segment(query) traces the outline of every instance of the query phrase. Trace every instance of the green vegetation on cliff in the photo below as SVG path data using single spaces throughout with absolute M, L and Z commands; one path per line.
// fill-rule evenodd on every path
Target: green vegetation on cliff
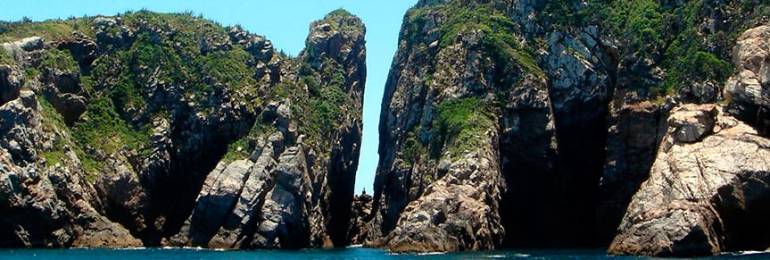
M 532 49 L 528 46 L 524 45 L 519 32 L 519 26 L 503 13 L 488 6 L 467 6 L 452 2 L 442 5 L 411 9 L 407 15 L 408 22 L 415 28 L 408 30 L 414 33 L 419 33 L 419 29 L 424 23 L 427 15 L 433 11 L 448 19 L 439 28 L 440 35 L 439 46 L 443 48 L 456 43 L 459 37 L 468 32 L 474 31 L 479 33 L 487 52 L 497 59 L 508 62 L 512 61 L 517 65 L 521 66 L 527 72 L 540 76 L 545 76 L 534 57 Z
M 728 57 L 738 33 L 760 22 L 762 18 L 770 14 L 770 5 L 763 1 L 744 0 L 727 3 L 720 7 L 720 11 L 714 11 L 712 4 L 704 0 L 693 0 L 680 3 L 663 3 L 651 0 L 626 1 L 594 0 L 588 2 L 588 7 L 578 11 L 568 10 L 567 12 L 576 13 L 577 18 L 570 24 L 577 25 L 597 25 L 616 38 L 620 40 L 621 55 L 627 56 L 631 55 L 638 60 L 648 60 L 664 69 L 665 73 L 664 81 L 650 85 L 639 83 L 644 87 L 661 94 L 669 93 L 683 85 L 688 85 L 697 82 L 713 81 L 719 83 L 725 81 L 733 69 Z M 576 6 L 572 0 L 567 0 L 565 6 Z M 710 21 L 715 13 L 721 13 L 715 21 Z
M 92 18 L 86 17 L 82 18 L 74 18 L 50 20 L 41 22 L 33 22 L 28 19 L 23 19 L 19 22 L 0 22 L 0 42 L 8 42 L 34 36 L 39 36 L 51 41 L 65 39 L 73 39 L 72 31 L 78 31 L 92 37 L 93 33 L 91 26 Z
M 125 37 L 120 30 L 133 30 L 133 36 L 120 40 L 129 44 L 112 46 L 102 42 L 104 50 L 87 70 L 81 71 L 77 61 L 69 51 L 55 48 L 56 41 L 76 39 L 75 30 L 95 41 L 94 17 L 76 18 L 38 22 L 25 21 L 0 24 L 0 42 L 15 41 L 26 37 L 41 36 L 47 42 L 54 45 L 45 49 L 37 62 L 24 68 L 27 78 L 35 78 L 55 70 L 74 75 L 79 91 L 73 94 L 87 98 L 85 111 L 71 127 L 64 124 L 61 116 L 51 104 L 50 96 L 40 98 L 43 110 L 43 122 L 52 131 L 60 132 L 51 150 L 43 154 L 50 166 L 64 159 L 64 146 L 69 146 L 78 156 L 90 176 L 102 171 L 105 157 L 123 150 L 143 156 L 150 152 L 151 121 L 159 117 L 170 119 L 171 113 L 186 113 L 181 106 L 205 116 L 222 104 L 216 100 L 226 93 L 228 100 L 244 105 L 247 111 L 253 113 L 262 105 L 256 77 L 255 58 L 240 45 L 228 45 L 229 37 L 225 28 L 216 23 L 186 14 L 161 14 L 145 11 L 124 13 L 116 18 L 121 23 L 100 33 L 113 37 Z M 12 58 L 4 51 L 0 51 L 0 63 L 12 63 Z M 167 95 L 166 99 L 157 99 L 160 88 Z M 44 84 L 53 84 L 50 79 L 42 79 Z
M 44 69 L 57 69 L 66 72 L 72 72 L 77 73 L 79 70 L 77 63 L 69 52 L 56 49 L 50 49 L 44 53 L 39 68 Z
M 6 52 L 4 51 L 0 51 L 0 65 L 4 65 L 2 64 L 8 65 L 15 64 L 15 62 L 13 58 Z
M 724 82 L 733 70 L 728 55 L 739 32 L 763 22 L 770 14 L 770 5 L 764 1 L 746 0 L 729 2 L 721 5 L 717 11 L 710 1 L 698 0 L 667 2 L 648 0 L 631 1 L 601 0 L 580 1 L 576 0 L 558 0 L 532 3 L 537 13 L 532 22 L 539 23 L 545 31 L 556 30 L 570 31 L 581 27 L 595 25 L 606 38 L 617 40 L 620 62 L 625 62 L 626 69 L 640 69 L 635 63 L 662 68 L 661 80 L 640 80 L 631 82 L 625 87 L 647 90 L 654 96 L 673 92 L 682 86 L 700 82 Z M 422 27 L 429 21 L 428 17 L 444 17 L 439 25 L 441 48 L 453 44 L 462 33 L 471 30 L 482 31 L 484 44 L 488 46 L 492 55 L 502 61 L 513 61 L 535 75 L 544 76 L 534 53 L 536 39 L 522 40 L 522 26 L 497 7 L 504 4 L 494 0 L 487 3 L 449 1 L 439 4 L 431 4 L 412 9 L 407 14 L 405 19 L 411 27 L 406 29 L 409 44 L 416 43 Z M 638 73 L 638 71 L 619 71 L 619 73 Z
M 474 97 L 469 97 L 445 101 L 439 104 L 437 108 L 437 116 L 434 121 L 434 142 L 433 153 L 447 148 L 451 157 L 462 155 L 465 151 L 472 151 L 484 145 L 485 139 L 484 133 L 495 126 L 495 119 L 484 100 Z

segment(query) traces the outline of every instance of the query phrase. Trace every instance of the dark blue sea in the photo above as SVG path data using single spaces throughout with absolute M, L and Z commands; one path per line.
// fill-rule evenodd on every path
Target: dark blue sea
M 186 260 L 203 259 L 276 259 L 280 260 L 303 259 L 412 259 L 416 258 L 439 259 L 609 259 L 639 259 L 634 257 L 615 257 L 606 255 L 603 250 L 524 250 L 434 254 L 393 254 L 379 249 L 359 248 L 348 248 L 346 249 L 322 250 L 275 251 L 271 250 L 241 251 L 223 251 L 200 249 L 65 249 L 0 249 L 0 259 L 131 259 L 182 259 Z M 710 258 L 729 259 L 737 258 L 744 259 L 770 259 L 770 254 L 755 252 L 742 252 L 740 253 L 732 253 Z

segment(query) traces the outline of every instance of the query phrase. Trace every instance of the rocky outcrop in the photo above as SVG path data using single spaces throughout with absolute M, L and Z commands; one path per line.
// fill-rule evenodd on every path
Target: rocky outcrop
M 759 136 L 755 130 L 734 118 L 723 114 L 720 108 L 713 105 L 685 105 L 673 110 L 668 120 L 668 129 L 648 179 L 634 196 L 609 251 L 616 254 L 657 255 L 697 255 L 714 254 L 730 250 L 762 250 L 768 246 L 767 231 L 759 220 L 767 217 L 766 206 L 770 193 L 766 184 L 770 170 L 765 162 L 770 153 L 770 140 Z
M 761 26 L 745 31 L 738 39 L 733 52 L 733 62 L 736 68 L 735 73 L 728 81 L 724 89 L 725 98 L 731 103 L 726 111 L 758 128 L 761 133 L 766 135 L 770 129 L 770 117 L 768 113 L 770 106 L 769 100 L 770 76 L 770 49 L 767 44 L 770 40 L 770 26 Z
M 361 118 L 355 111 L 360 111 L 365 72 L 363 41 L 363 26 L 358 19 L 342 11 L 337 11 L 313 24 L 307 41 L 308 47 L 300 58 L 309 71 L 300 71 L 299 75 L 289 74 L 281 77 L 285 84 L 295 80 L 305 84 L 319 71 L 337 68 L 344 76 L 340 85 L 308 86 L 303 87 L 338 88 L 333 91 L 343 91 L 351 98 L 339 105 L 345 109 L 335 123 L 336 129 L 322 135 L 333 140 L 318 140 L 317 133 L 310 131 L 318 127 L 300 121 L 303 115 L 295 114 L 292 109 L 302 109 L 302 98 L 290 99 L 269 103 L 259 120 L 272 126 L 277 131 L 262 133 L 254 141 L 257 145 L 246 159 L 220 163 L 206 178 L 192 214 L 182 228 L 181 232 L 165 243 L 172 245 L 187 245 L 224 248 L 292 248 L 346 246 L 347 240 L 353 184 L 360 140 Z M 258 37 L 246 37 L 236 29 L 230 31 L 231 36 L 247 43 L 265 46 Z M 265 52 L 255 50 L 251 54 L 259 56 Z M 312 100 L 314 93 L 306 93 Z
M 369 225 L 368 224 L 370 216 L 372 212 L 372 197 L 364 192 L 363 194 L 354 196 L 351 211 L 351 222 L 350 227 L 348 230 L 348 239 L 351 245 L 362 245 L 367 239 Z
M 528 120 L 544 128 L 551 123 L 546 86 L 538 70 L 517 62 L 500 61 L 495 52 L 487 47 L 491 40 L 487 32 L 467 30 L 459 32 L 451 38 L 440 38 L 439 32 L 445 27 L 452 14 L 451 10 L 426 8 L 420 17 L 407 15 L 401 34 L 400 49 L 394 61 L 386 87 L 380 124 L 380 160 L 375 186 L 372 226 L 368 227 L 368 245 L 383 246 L 395 251 L 422 252 L 431 251 L 488 250 L 502 243 L 505 235 L 500 214 L 501 201 L 506 185 L 500 159 L 501 134 L 513 142 L 521 140 L 511 136 L 531 133 L 519 132 L 519 121 Z M 493 98 L 512 101 L 509 106 L 496 107 Z M 540 145 L 542 140 L 537 133 L 532 133 L 532 142 Z M 532 159 L 547 148 L 531 152 Z M 545 147 L 550 147 L 550 138 L 545 133 L 546 138 Z
M 369 228 L 370 245 L 383 246 L 399 251 L 445 251 L 493 249 L 503 245 L 527 246 L 592 245 L 594 231 L 597 185 L 605 158 L 607 104 L 613 95 L 615 60 L 597 27 L 588 27 L 572 32 L 553 32 L 540 50 L 521 48 L 529 35 L 542 29 L 535 18 L 523 14 L 543 7 L 538 4 L 525 1 L 506 4 L 502 2 L 480 3 L 470 1 L 467 7 L 459 7 L 454 3 L 429 2 L 423 1 L 407 14 L 401 34 L 400 49 L 395 59 L 386 88 L 381 119 L 380 162 L 375 183 L 373 227 Z M 445 127 L 442 111 L 469 124 L 451 123 Z M 477 107 L 472 113 L 457 107 L 462 99 Z M 478 30 L 471 30 L 478 20 L 468 19 L 464 11 L 484 19 Z M 503 15 L 510 15 L 512 23 L 522 25 L 506 27 Z M 490 121 L 476 123 L 478 114 Z M 463 205 L 475 205 L 480 211 L 471 210 Z M 487 31 L 485 25 L 496 29 Z
M 258 247 L 295 249 L 309 246 L 311 237 L 311 223 L 316 222 L 313 218 L 318 216 L 312 216 L 312 203 L 309 196 L 312 190 L 307 160 L 301 146 L 287 149 L 281 156 L 278 164 L 273 174 L 276 184 L 265 196 L 265 201 L 260 209 L 261 215 L 261 220 L 257 226 L 253 244 Z
M 747 90 L 760 86 L 719 89 L 729 76 L 730 38 L 725 36 L 762 21 L 764 12 L 723 1 L 630 2 L 530 1 L 421 1 L 405 15 L 397 51 L 386 85 L 380 122 L 380 157 L 369 225 L 363 229 L 369 246 L 384 247 L 394 251 L 451 251 L 492 249 L 504 247 L 606 247 L 617 234 L 629 206 L 652 173 L 667 133 L 669 110 L 680 104 L 730 103 L 727 112 L 736 115 L 748 102 L 761 103 L 761 95 L 745 98 Z M 706 127 L 683 127 L 676 137 L 680 142 L 697 143 L 710 134 Z M 474 174 L 451 174 L 456 168 L 465 157 L 476 159 L 468 165 Z M 758 76 L 763 65 L 745 67 Z M 764 62 L 763 52 L 755 51 L 757 64 Z M 665 18 L 671 23 L 658 23 L 648 15 Z M 485 213 L 469 210 L 462 205 L 474 205 Z M 741 82 L 737 73 L 730 82 Z M 760 39 L 754 45 L 764 48 Z M 471 113 L 462 107 L 474 107 Z
M 25 64 L 28 62 L 27 59 L 28 53 L 40 50 L 44 48 L 45 43 L 43 38 L 36 36 L 21 39 L 17 41 L 12 42 L 8 42 L 0 44 L 5 52 L 17 63 Z
M 82 70 L 88 71 L 90 67 L 93 63 L 98 57 L 98 52 L 99 47 L 96 42 L 90 39 L 86 36 L 81 33 L 75 33 L 76 38 L 60 41 L 54 44 L 58 49 L 62 50 L 66 50 L 70 52 L 75 61 L 77 61 L 80 68 Z
M 635 101 L 634 99 L 620 93 L 616 93 L 616 97 L 610 105 L 610 116 L 607 142 L 606 161 L 599 185 L 599 202 L 596 213 L 597 219 L 598 238 L 603 243 L 609 243 L 614 237 L 628 205 L 640 186 L 648 177 L 658 151 L 658 146 L 666 132 L 667 107 L 647 101 Z
M 24 85 L 23 81 L 24 79 L 18 68 L 7 65 L 2 65 L 0 68 L 0 105 L 4 104 L 19 97 L 20 88 Z
M 223 28 L 212 22 L 184 15 L 164 15 L 144 11 L 117 16 L 78 20 L 78 26 L 86 24 L 93 30 L 73 31 L 71 35 L 55 35 L 50 39 L 34 38 L 3 44 L 0 68 L 0 137 L 0 210 L 0 247 L 90 247 L 197 246 L 219 248 L 290 248 L 346 246 L 360 141 L 362 100 L 366 76 L 364 30 L 361 20 L 342 9 L 311 25 L 307 49 L 296 59 L 275 51 L 268 40 L 237 27 Z M 72 25 L 47 20 L 65 30 Z
M 22 91 L 19 98 L 0 106 L 0 132 L 4 138 L 0 146 L 0 180 L 4 183 L 0 187 L 0 207 L 4 212 L 0 225 L 0 232 L 3 238 L 0 242 L 1 247 L 105 247 L 109 246 L 132 247 L 141 246 L 141 242 L 130 235 L 127 230 L 99 213 L 100 199 L 94 196 L 93 186 L 86 182 L 84 173 L 80 169 L 81 163 L 73 151 L 67 150 L 58 155 L 61 162 L 53 162 L 53 156 L 45 156 L 52 139 L 59 138 L 58 133 L 45 132 L 42 125 L 39 105 L 34 93 L 30 91 Z M 36 161 L 39 155 L 36 150 L 43 154 L 45 164 L 38 165 Z
M 486 158 L 495 158 L 494 144 L 487 143 L 485 148 L 474 153 L 469 153 L 457 160 L 442 168 L 438 179 L 429 185 L 420 198 L 410 203 L 404 210 L 395 228 L 387 237 L 387 246 L 391 251 L 402 252 L 424 252 L 492 249 L 502 239 L 503 233 L 498 213 L 502 179 L 498 163 Z M 489 136 L 487 140 L 495 140 L 494 136 Z

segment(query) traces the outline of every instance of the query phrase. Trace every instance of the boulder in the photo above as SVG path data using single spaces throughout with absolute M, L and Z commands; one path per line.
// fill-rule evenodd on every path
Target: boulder
M 1 47 L 15 59 L 17 63 L 23 64 L 27 62 L 26 58 L 29 52 L 31 52 L 43 49 L 45 45 L 43 38 L 36 36 L 22 39 L 18 41 L 13 42 L 9 42 L 0 44 L 0 48 Z

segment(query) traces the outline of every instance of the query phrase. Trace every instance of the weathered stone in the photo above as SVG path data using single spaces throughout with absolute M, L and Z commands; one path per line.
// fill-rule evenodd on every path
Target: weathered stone
M 189 16 L 197 28 L 162 22 L 172 17 L 145 12 L 136 13 L 124 21 L 124 17 L 99 17 L 83 20 L 92 25 L 95 41 L 80 32 L 72 32 L 72 37 L 57 34 L 50 43 L 38 38 L 3 44 L 14 59 L 12 66 L 0 67 L 0 207 L 0 247 L 76 247 L 199 246 L 219 248 L 284 248 L 345 246 L 361 135 L 361 112 L 366 73 L 364 27 L 360 19 L 339 10 L 318 23 L 335 27 L 311 26 L 307 49 L 296 58 L 277 55 L 270 41 L 234 27 L 228 33 L 214 23 Z M 230 51 L 237 47 L 254 56 L 226 62 L 240 62 L 255 70 L 256 85 L 237 86 L 209 67 L 189 71 L 201 58 L 186 55 L 190 51 L 209 56 Z M 344 92 L 344 100 L 334 100 L 340 111 L 339 118 L 325 118 L 334 125 L 314 126 L 315 121 L 297 112 L 313 112 L 307 98 L 319 99 L 317 89 L 293 88 L 310 73 L 322 88 L 335 87 Z M 69 53 L 80 66 L 72 69 L 47 67 L 46 54 L 52 47 Z M 290 96 L 278 96 L 271 90 L 280 86 L 290 88 Z M 56 111 L 48 111 L 48 104 L 39 105 L 37 99 L 46 100 Z M 36 75 L 25 82 L 22 71 Z M 311 56 L 315 47 L 327 48 Z M 326 77 L 330 72 L 343 77 Z
M 300 248 L 309 246 L 310 230 L 309 226 L 310 204 L 308 194 L 312 189 L 310 182 L 306 158 L 302 146 L 288 148 L 280 157 L 278 165 L 271 174 L 275 180 L 275 185 L 265 197 L 265 201 L 260 211 L 262 219 L 258 226 L 252 246 L 274 248 Z
M 148 198 L 137 174 L 130 168 L 128 168 L 125 159 L 110 158 L 107 164 L 108 166 L 96 181 L 95 186 L 97 194 L 108 217 L 124 226 L 139 237 L 146 235 L 148 227 L 146 220 Z
M 0 44 L 4 51 L 8 53 L 17 63 L 22 64 L 27 64 L 26 58 L 28 57 L 28 53 L 31 52 L 43 49 L 45 45 L 43 38 L 35 36 L 22 39 L 18 41 L 13 42 L 9 42 Z
M 704 105 L 694 109 L 689 109 L 689 107 L 672 111 L 668 124 L 675 129 L 673 137 L 675 142 L 682 143 L 692 143 L 698 141 L 705 136 L 713 131 L 715 124 L 717 109 L 715 105 Z
M 770 26 L 759 26 L 743 33 L 738 39 L 733 52 L 733 61 L 736 73 L 728 80 L 724 88 L 724 98 L 730 102 L 726 111 L 740 119 L 759 129 L 760 133 L 767 134 L 770 129 L 770 90 L 770 73 L 770 48 L 768 44 L 770 40 Z
M 668 129 L 649 177 L 634 196 L 609 251 L 614 254 L 652 255 L 659 256 L 679 256 L 713 254 L 729 250 L 763 250 L 770 242 L 765 235 L 767 231 L 758 220 L 768 217 L 764 206 L 770 196 L 770 189 L 766 184 L 770 177 L 770 167 L 764 162 L 770 155 L 770 140 L 759 136 L 755 130 L 731 117 L 723 115 L 712 105 L 686 105 L 673 110 L 669 120 Z M 680 134 L 683 124 L 688 125 L 701 125 L 712 121 L 713 130 L 703 131 L 704 135 L 694 140 L 688 135 L 684 140 Z
M 24 79 L 23 75 L 18 68 L 7 65 L 0 65 L 0 106 L 12 100 L 17 98 L 21 89 L 24 84 Z
M 646 101 L 640 102 L 627 99 L 623 93 L 616 93 L 616 97 L 610 105 L 611 112 L 608 133 L 606 162 L 599 184 L 599 196 L 600 200 L 597 210 L 597 225 L 598 238 L 602 244 L 609 244 L 614 237 L 632 197 L 647 178 L 657 155 L 657 148 L 666 131 L 667 126 L 666 121 L 667 112 L 662 107 Z
M 228 214 L 232 209 L 243 188 L 244 183 L 253 164 L 247 160 L 239 160 L 228 164 L 220 163 L 208 176 L 204 184 L 191 217 L 190 235 L 192 240 L 192 244 L 198 246 L 203 245 L 207 245 L 209 240 L 220 228 Z
M 93 41 L 87 38 L 80 33 L 74 33 L 76 39 L 66 40 L 55 43 L 58 49 L 65 50 L 69 51 L 75 60 L 79 63 L 80 68 L 84 69 L 88 69 L 97 57 L 98 45 Z
M 364 192 L 363 194 L 354 196 L 351 212 L 351 222 L 348 231 L 348 243 L 352 245 L 361 245 L 366 241 L 369 232 L 368 229 L 371 225 L 368 225 L 372 211 L 372 197 Z

